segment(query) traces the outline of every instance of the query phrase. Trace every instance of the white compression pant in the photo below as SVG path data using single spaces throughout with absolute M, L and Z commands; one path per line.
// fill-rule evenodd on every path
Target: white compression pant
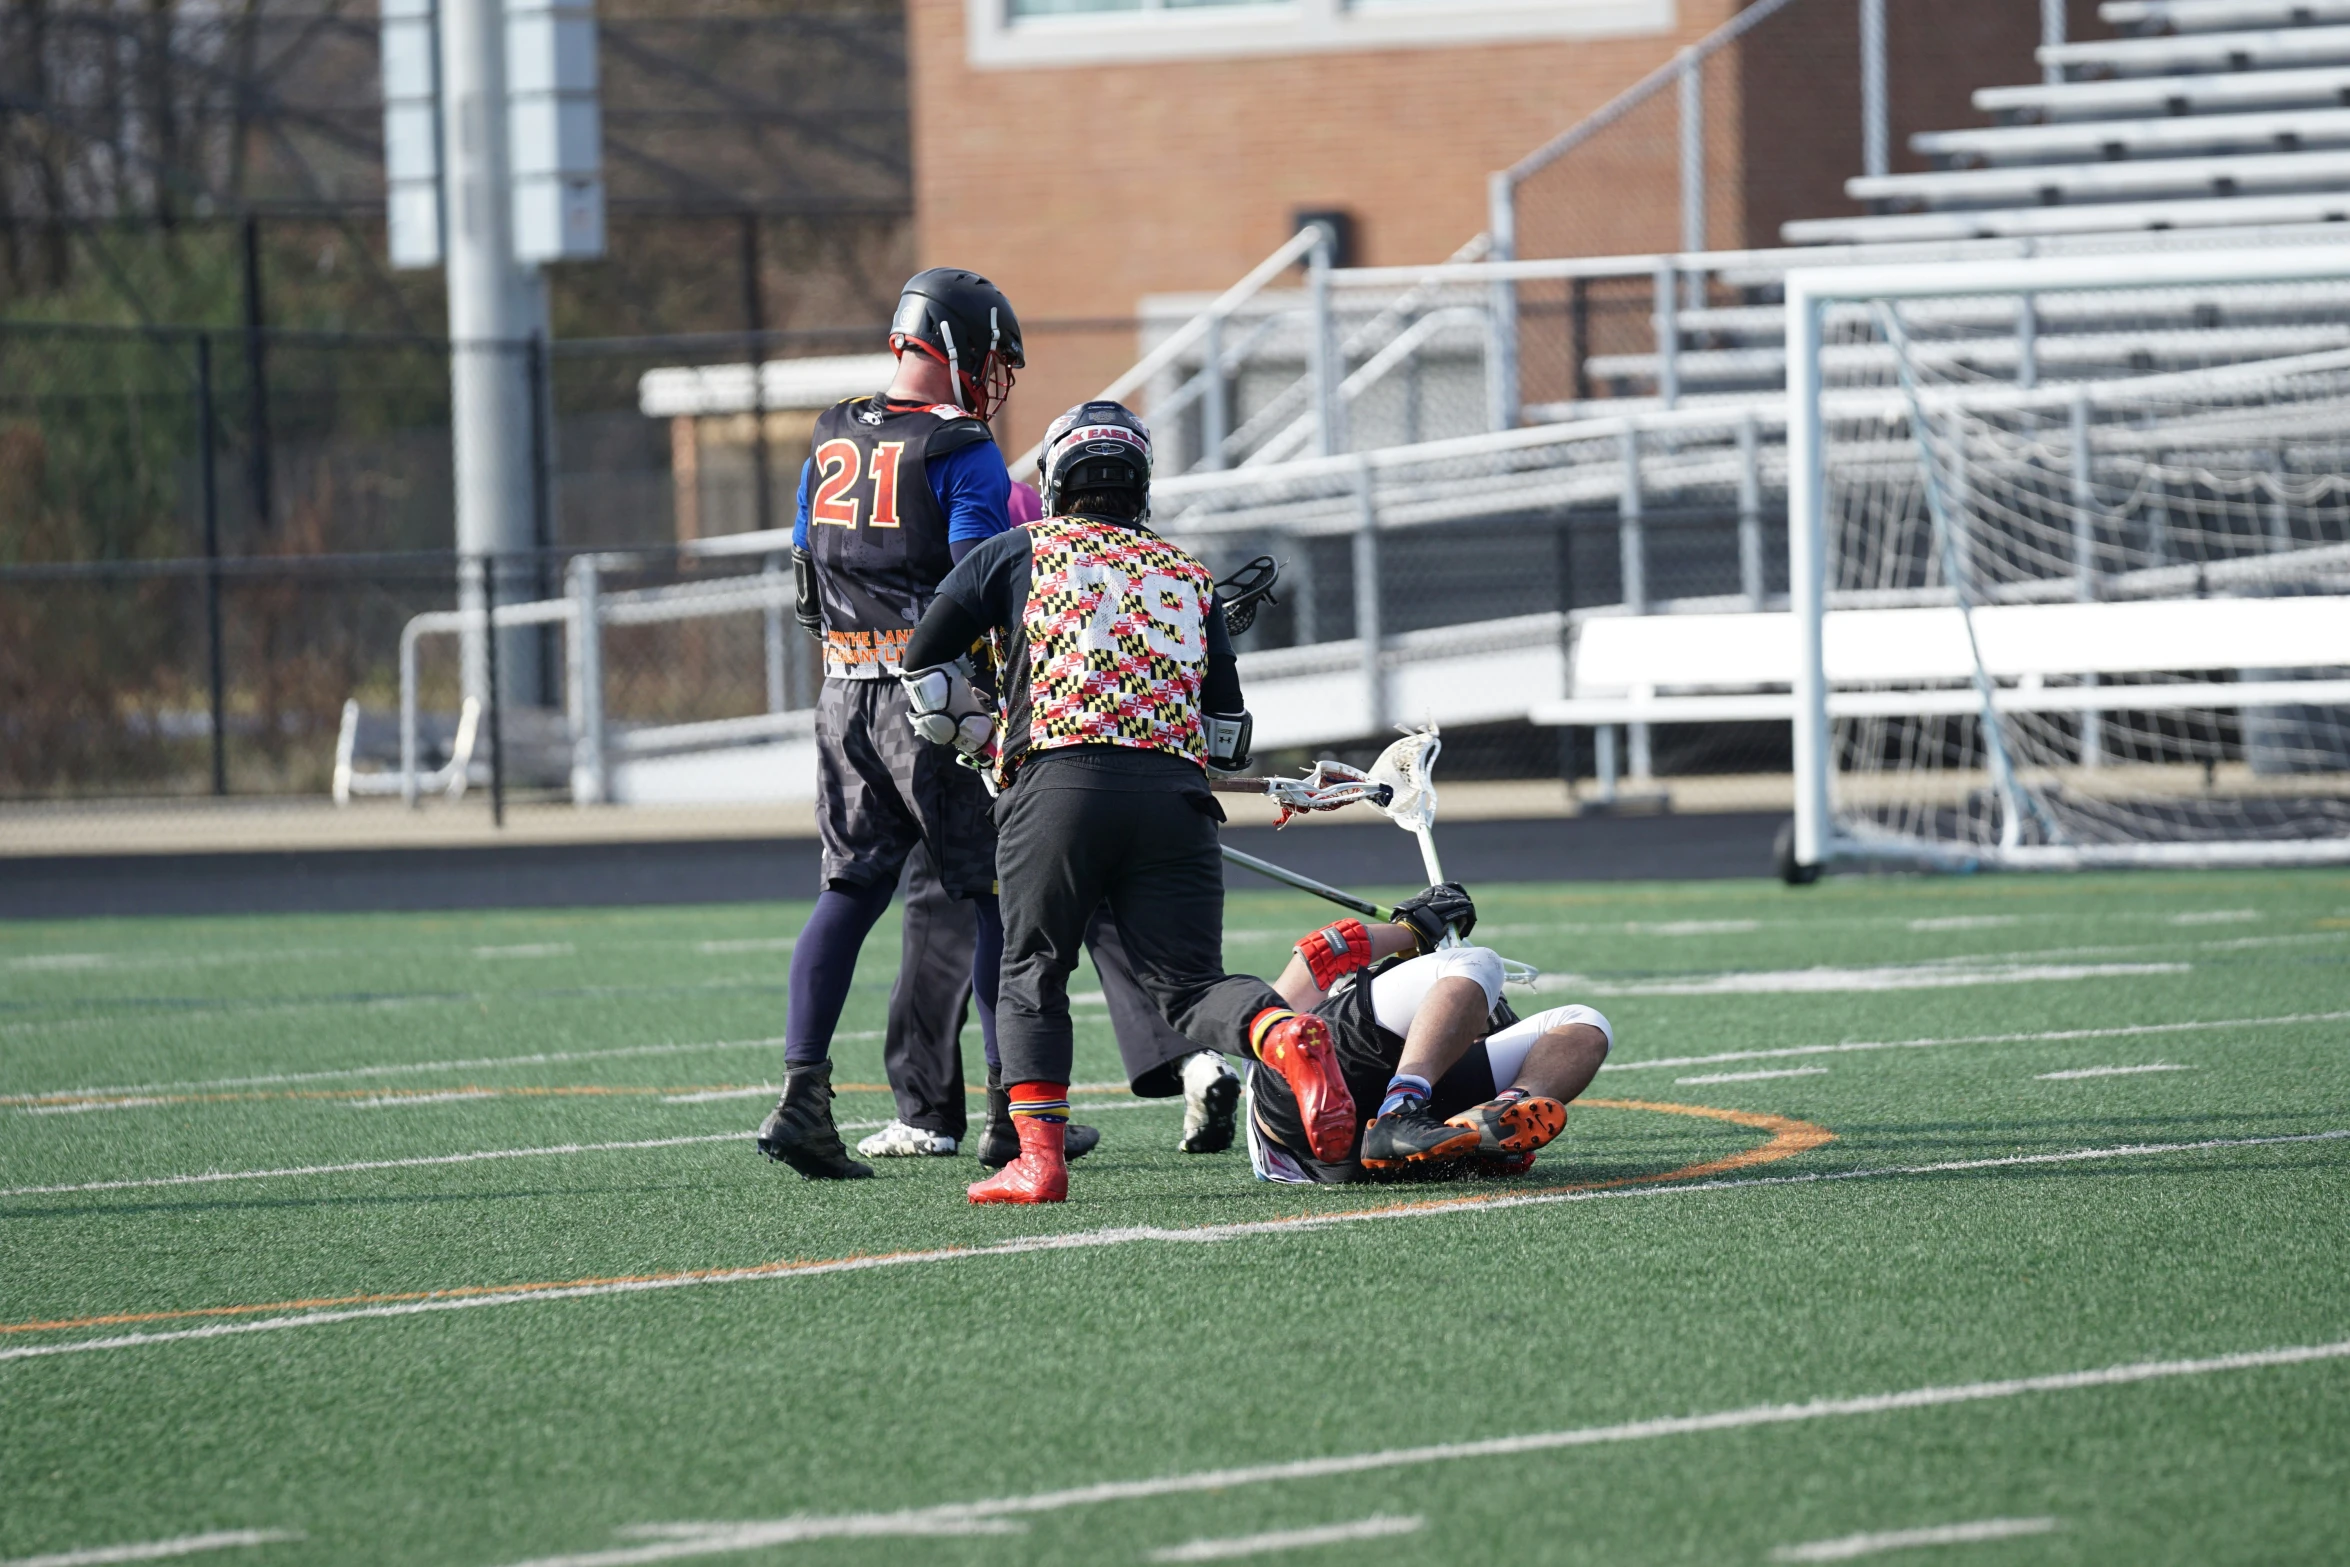
M 1373 1011 L 1380 1027 L 1399 1036 L 1407 1035 L 1412 1021 L 1436 980 L 1456 976 L 1475 980 L 1484 991 L 1489 1011 L 1502 996 L 1504 972 L 1499 955 L 1487 948 L 1461 947 L 1439 950 L 1394 966 L 1371 980 Z M 1487 1036 L 1486 1046 L 1493 1082 L 1498 1091 L 1514 1082 L 1533 1044 L 1545 1033 L 1577 1023 L 1598 1028 L 1612 1051 L 1612 1025 L 1596 1009 L 1580 1004 L 1552 1008 Z

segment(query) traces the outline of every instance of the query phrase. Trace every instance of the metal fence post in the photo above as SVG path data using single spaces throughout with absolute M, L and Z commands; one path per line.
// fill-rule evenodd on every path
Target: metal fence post
M 209 706 L 211 789 L 215 796 L 227 795 L 225 744 L 225 679 L 221 591 L 219 520 L 216 462 L 217 430 L 212 349 L 209 333 L 196 336 L 202 522 L 205 557 L 205 612 Z
M 1490 286 L 1487 311 L 1487 350 L 1486 357 L 1488 429 L 1497 431 L 1516 427 L 1521 411 L 1516 289 L 1514 282 L 1497 278 Z M 1488 256 L 1492 261 L 1505 263 L 1517 259 L 1514 181 L 1506 170 L 1488 176 Z
M 1355 583 L 1355 627 L 1361 653 L 1366 732 L 1376 732 L 1385 727 L 1384 683 L 1381 662 L 1383 635 L 1381 618 L 1378 525 L 1373 472 L 1368 456 L 1357 459 L 1356 480 L 1359 512 L 1353 547 Z
M 269 407 L 262 264 L 258 218 L 248 212 L 243 222 L 243 281 L 249 441 L 249 478 L 255 526 L 266 533 L 273 525 L 273 457 Z
M 786 644 L 785 617 L 782 599 L 787 583 L 781 552 L 764 556 L 762 583 L 774 597 L 763 611 L 766 700 L 768 713 L 782 713 L 787 707 L 785 653 Z
M 1707 234 L 1703 57 L 1694 50 L 1686 47 L 1678 55 L 1679 164 L 1681 248 L 1684 253 L 1697 254 L 1707 250 Z
M 1765 580 L 1761 526 L 1762 498 L 1758 423 L 1751 411 L 1741 418 L 1737 432 L 1739 460 L 1738 539 L 1742 590 L 1752 610 L 1761 611 L 1765 601 Z
M 1627 614 L 1645 614 L 1648 608 L 1645 581 L 1644 516 L 1640 461 L 1640 435 L 1637 427 L 1627 423 L 1618 439 L 1623 476 L 1619 494 L 1619 555 L 1622 598 Z M 1627 725 L 1631 776 L 1644 780 L 1650 772 L 1649 727 L 1644 721 Z
M 490 785 L 493 826 L 504 826 L 504 777 L 502 747 L 503 694 L 500 679 L 500 639 L 495 620 L 498 597 L 498 564 L 495 556 L 487 552 L 477 556 L 486 651 L 487 711 L 490 745 Z
M 764 377 L 764 313 L 759 219 L 755 213 L 740 214 L 740 239 L 745 321 L 749 336 L 749 356 L 753 381 L 753 437 L 751 442 L 754 526 L 763 531 L 774 527 L 771 472 L 772 460 L 768 439 Z
M 2090 401 L 2086 386 L 2074 390 L 2070 413 L 2072 460 L 2071 486 L 2075 597 L 2086 602 L 2096 597 L 2095 483 L 2093 454 L 2090 442 Z M 2102 716 L 2094 710 L 2083 710 L 2080 721 L 2080 759 L 2084 768 L 2102 765 Z M 2084 676 L 2085 684 L 2097 684 L 2095 674 Z
M 1309 335 L 1309 364 L 1314 399 L 1317 455 L 1330 456 L 1344 449 L 1345 442 L 1338 385 L 1342 375 L 1334 329 L 1329 275 L 1332 258 L 1331 233 L 1326 226 L 1317 225 L 1318 233 L 1309 257 L 1308 277 L 1310 308 Z
M 2027 390 L 2035 388 L 2038 384 L 2037 342 L 2039 330 L 2035 295 L 2026 294 L 2019 297 L 2017 333 L 2018 345 L 2018 364 L 2016 380 L 2018 387 Z
M 1653 283 L 1654 297 L 1653 318 L 1658 364 L 1656 378 L 1659 401 L 1667 410 L 1677 406 L 1679 391 L 1678 358 L 1680 348 L 1676 298 L 1678 270 L 1675 260 L 1668 259 L 1658 264 Z
M 2067 27 L 2066 0 L 2040 0 L 2041 24 L 2041 40 L 2044 47 L 2062 45 L 2066 40 Z M 2064 78 L 2062 67 L 2053 64 L 2043 63 L 2043 81 L 2050 84 L 2061 82 Z
M 604 744 L 604 701 L 601 639 L 599 566 L 594 556 L 580 556 L 571 563 L 569 588 L 572 607 L 569 646 L 569 675 L 572 741 L 573 745 L 572 792 L 575 805 L 601 804 L 608 798 Z
M 529 573 L 531 596 L 536 599 L 548 598 L 551 586 L 547 574 L 553 546 L 553 505 L 549 423 L 551 415 L 551 352 L 546 334 L 535 331 L 530 339 L 528 389 L 530 404 L 533 557 Z M 539 676 L 537 696 L 540 706 L 554 705 L 554 673 L 551 650 L 552 627 L 539 627 L 534 633 Z
M 1224 447 L 1229 431 L 1229 415 L 1223 365 L 1223 315 L 1211 312 L 1207 318 L 1204 337 L 1202 374 L 1202 441 L 1199 468 L 1211 471 L 1222 470 L 1226 465 Z
M 1890 140 L 1884 0 L 1859 0 L 1860 88 L 1861 101 L 1863 172 L 1868 177 L 1883 177 L 1890 172 Z

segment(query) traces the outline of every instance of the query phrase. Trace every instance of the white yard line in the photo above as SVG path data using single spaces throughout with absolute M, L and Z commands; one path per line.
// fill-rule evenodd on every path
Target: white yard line
M 2025 1043 L 2142 1036 L 2238 1028 L 2274 1027 L 2316 1023 L 2350 1021 L 2350 1010 L 2257 1017 L 2182 1021 L 2097 1028 L 1936 1037 L 1896 1041 L 1860 1041 L 1736 1051 L 1629 1062 L 1607 1061 L 1600 1070 L 1612 1072 L 1651 1070 L 1736 1061 L 1793 1058 L 1825 1054 L 1933 1048 L 1962 1045 Z
M 2000 1540 L 2049 1533 L 2059 1528 L 2059 1521 L 2052 1517 L 2018 1519 L 2000 1518 L 1903 1530 L 1866 1533 L 1775 1548 L 1770 1555 L 1774 1561 L 1802 1563 L 1841 1561 L 1903 1549 Z
M 1826 1075 L 1830 1069 L 1823 1067 L 1804 1067 L 1738 1072 L 1703 1074 L 1675 1078 L 1676 1085 L 1720 1084 L 1758 1081 L 1819 1075 Z
M 1970 967 L 1957 962 L 1861 967 L 1821 966 L 1796 970 L 1723 972 L 1628 981 L 1613 981 L 1566 974 L 1540 976 L 1534 987 L 1541 992 L 1565 991 L 1607 997 L 1852 993 L 1953 988 L 2184 974 L 2192 972 L 2192 965 L 2182 962 L 2065 964 L 2007 963 Z
M 1180 1563 L 1227 1560 L 1271 1553 L 1391 1537 L 1418 1532 L 1426 1525 L 1423 1516 L 1373 1516 L 1351 1522 L 1225 1538 L 1203 1538 L 1150 1551 L 1150 1561 Z
M 131 1097 L 127 1098 L 91 1100 L 49 1104 L 36 1104 L 24 1107 L 23 1113 L 38 1115 L 76 1114 L 156 1106 L 169 1103 L 170 1099 L 159 1097 Z
M 472 957 L 482 960 L 529 959 L 571 956 L 575 954 L 574 944 L 567 942 L 531 943 L 502 946 L 478 946 L 471 949 Z
M 612 1151 L 666 1148 L 732 1140 L 748 1142 L 751 1134 L 745 1130 L 722 1133 L 602 1143 L 576 1143 L 403 1158 L 225 1172 L 209 1172 L 67 1184 L 37 1185 L 0 1189 L 0 1198 L 154 1188 L 462 1164 L 477 1162 Z M 842 1130 L 878 1127 L 881 1122 L 843 1123 Z
M 163 1540 L 86 1548 L 1 1561 L 0 1567 L 97 1567 L 102 1564 L 157 1560 L 217 1550 L 305 1540 L 302 1532 L 282 1530 L 235 1530 L 208 1532 Z
M 1907 929 L 1913 932 L 1938 932 L 1998 928 L 2016 925 L 2021 922 L 2021 916 L 2010 914 L 1997 915 L 1965 915 L 1913 918 L 1907 922 Z
M 435 1092 L 398 1093 L 340 1102 L 344 1108 L 361 1109 L 402 1107 L 499 1098 L 500 1092 L 494 1089 L 455 1089 Z
M 1459 1460 L 1502 1458 L 1632 1442 L 1874 1415 L 2350 1358 L 2350 1340 L 2190 1359 L 2140 1362 L 2076 1371 L 1718 1411 L 1469 1441 L 1275 1462 L 1115 1482 L 889 1514 L 859 1514 L 738 1524 L 730 1534 L 701 1533 L 648 1544 L 535 1558 L 513 1567 L 612 1567 L 750 1550 L 781 1541 L 843 1534 L 862 1520 L 983 1519 L 1031 1516 L 1085 1507 L 1411 1468 Z
M 492 1069 L 741 1049 L 782 1048 L 783 1036 L 753 1039 L 645 1045 L 353 1067 L 135 1085 L 88 1087 L 0 1094 L 0 1105 L 91 1096 L 155 1093 L 266 1086 L 443 1071 Z M 836 1034 L 836 1041 L 881 1038 L 880 1030 Z
M 524 1286 L 465 1295 L 326 1309 L 176 1329 L 0 1348 L 0 1362 L 201 1340 L 345 1322 L 558 1300 L 581 1299 L 732 1283 L 767 1282 L 1051 1252 L 1114 1248 L 1143 1243 L 1204 1244 L 1393 1220 L 1449 1216 L 1612 1199 L 1683 1195 L 2000 1168 L 2048 1165 L 2178 1153 L 2350 1139 L 2350 1127 L 2311 1133 L 2166 1144 L 2137 1144 L 1925 1164 L 1593 1190 L 1541 1192 L 1181 1228 L 1128 1226 L 1028 1236 L 977 1247 L 953 1247 L 555 1286 Z M 744 1135 L 730 1133 L 678 1142 L 715 1141 Z M 424 1158 L 396 1164 L 454 1162 Z
M 2055 1071 L 2036 1075 L 2036 1079 L 2056 1081 L 2154 1073 L 2162 1073 L 2194 1070 L 2190 1064 L 2152 1063 L 2140 1065 L 2105 1066 Z
M 2166 923 L 2176 926 L 2189 926 L 2251 922 L 2263 918 L 2262 912 L 2254 909 L 2188 911 L 2168 916 Z

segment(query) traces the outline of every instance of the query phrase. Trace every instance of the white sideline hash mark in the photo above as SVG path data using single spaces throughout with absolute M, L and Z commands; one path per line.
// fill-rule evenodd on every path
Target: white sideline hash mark
M 1376 1515 L 1353 1522 L 1216 1539 L 1199 1539 L 1150 1551 L 1149 1560 L 1175 1563 L 1212 1561 L 1416 1533 L 1426 1525 L 1423 1517 Z
M 41 1115 L 74 1114 L 153 1106 L 168 1103 L 167 1099 L 156 1097 L 133 1097 L 119 1099 L 82 1101 L 52 1104 L 37 1104 L 24 1107 L 23 1113 Z
M 1745 1060 L 1775 1059 L 1824 1054 L 1931 1048 L 1955 1045 L 2025 1043 L 2136 1036 L 2213 1029 L 2263 1027 L 2350 1020 L 2350 1010 L 2322 1013 L 2175 1022 L 2095 1028 L 1924 1038 L 1896 1041 L 1862 1041 L 1737 1051 L 1630 1062 L 1607 1061 L 1601 1071 L 1647 1070 Z
M 796 937 L 766 937 L 699 941 L 696 947 L 698 953 L 704 955 L 721 955 L 760 952 L 789 952 L 796 946 Z
M 495 1089 L 473 1088 L 442 1091 L 395 1094 L 345 1101 L 345 1108 L 363 1109 L 412 1106 L 494 1098 L 499 1097 L 500 1091 Z
M 1746 1082 L 1820 1075 L 1826 1075 L 1830 1069 L 1823 1067 L 1795 1068 L 1704 1074 L 1675 1078 L 1676 1085 L 1715 1084 Z
M 1146 1242 L 1201 1244 L 1365 1223 L 1603 1200 L 1684 1195 L 1900 1176 L 2067 1163 L 2160 1154 L 2350 1139 L 2350 1127 L 2311 1133 L 2166 1144 L 2140 1144 L 1912 1165 L 1636 1187 L 1543 1192 L 1456 1201 L 1439 1208 L 1412 1205 L 1171 1229 L 1142 1225 L 1042 1234 L 984 1245 L 858 1256 L 794 1265 L 761 1264 L 732 1269 L 555 1287 L 531 1285 L 393 1304 L 321 1310 L 180 1329 L 0 1349 L 0 1362 L 137 1347 L 362 1320 L 733 1283 L 771 1282 L 939 1263 L 954 1263 L 1048 1252 L 1111 1248 Z M 731 1133 L 686 1141 L 711 1141 L 743 1134 Z
M 2248 909 L 2181 912 L 2169 917 L 2167 923 L 2176 926 L 2189 926 L 2256 921 L 2262 917 L 2261 911 Z
M 2180 962 L 2080 964 L 2005 964 L 1973 968 L 1946 964 L 1885 966 L 1861 968 L 1822 966 L 1798 970 L 1730 972 L 1642 981 L 1601 981 L 1573 975 L 1544 975 L 1535 982 L 1537 991 L 1571 990 L 1596 995 L 1621 997 L 1756 994 L 1801 994 L 1894 991 L 2192 973 L 2192 965 Z
M 209 1532 L 156 1541 L 88 1548 L 7 1560 L 0 1567 L 96 1567 L 102 1564 L 164 1559 L 207 1551 L 304 1540 L 306 1536 L 298 1531 L 274 1530 L 234 1530 Z
M 1459 1459 L 1506 1457 L 1643 1440 L 1956 1405 L 2021 1396 L 2350 1358 L 2350 1340 L 2185 1360 L 2140 1362 L 2088 1370 L 1790 1404 L 1775 1404 L 1558 1431 L 1247 1466 L 1088 1486 L 893 1514 L 852 1514 L 833 1519 L 797 1518 L 737 1526 L 734 1536 L 697 1535 L 639 1547 L 535 1558 L 512 1567 L 611 1567 L 751 1549 L 784 1540 L 814 1537 L 813 1527 L 871 1518 L 979 1519 L 1047 1513 L 1077 1507 L 1404 1468 Z
M 2140 1065 L 2104 1066 L 2055 1071 L 2036 1075 L 2037 1080 L 2068 1080 L 2139 1074 L 2194 1070 L 2192 1066 L 2183 1064 L 2154 1063 Z
M 2020 923 L 2020 915 L 1957 915 L 1936 917 L 1914 918 L 1907 922 L 1907 928 L 1914 932 L 1928 932 L 1985 929 L 2011 926 Z
M 504 946 L 479 946 L 472 949 L 472 955 L 477 959 L 487 960 L 540 958 L 545 957 L 572 956 L 576 950 L 572 943 L 535 943 Z
M 2060 1527 L 2057 1518 L 2046 1517 L 2025 1519 L 1995 1519 L 1905 1530 L 1875 1532 L 1776 1548 L 1771 1554 L 1775 1561 L 1809 1563 L 1847 1560 L 1898 1549 L 1987 1541 L 2049 1533 Z

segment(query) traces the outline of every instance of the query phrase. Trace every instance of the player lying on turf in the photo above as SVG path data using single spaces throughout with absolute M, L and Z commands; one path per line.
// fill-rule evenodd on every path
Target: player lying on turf
M 1398 906 L 1394 923 L 1370 926 L 1349 918 L 1301 940 L 1275 987 L 1291 1007 L 1324 1018 L 1355 1104 L 1377 1108 L 1341 1161 L 1317 1160 L 1309 1148 L 1294 1099 L 1278 1073 L 1252 1070 L 1248 1142 L 1254 1171 L 1262 1179 L 1287 1183 L 1336 1183 L 1466 1162 L 1479 1173 L 1518 1174 L 1532 1167 L 1536 1151 L 1563 1131 L 1569 1102 L 1587 1088 L 1612 1046 L 1612 1029 L 1602 1014 L 1587 1006 L 1569 1004 L 1520 1020 L 1502 998 L 1503 965 L 1493 950 L 1473 946 L 1437 947 L 1448 926 L 1465 937 L 1475 924 L 1474 902 L 1459 885 L 1443 883 Z

